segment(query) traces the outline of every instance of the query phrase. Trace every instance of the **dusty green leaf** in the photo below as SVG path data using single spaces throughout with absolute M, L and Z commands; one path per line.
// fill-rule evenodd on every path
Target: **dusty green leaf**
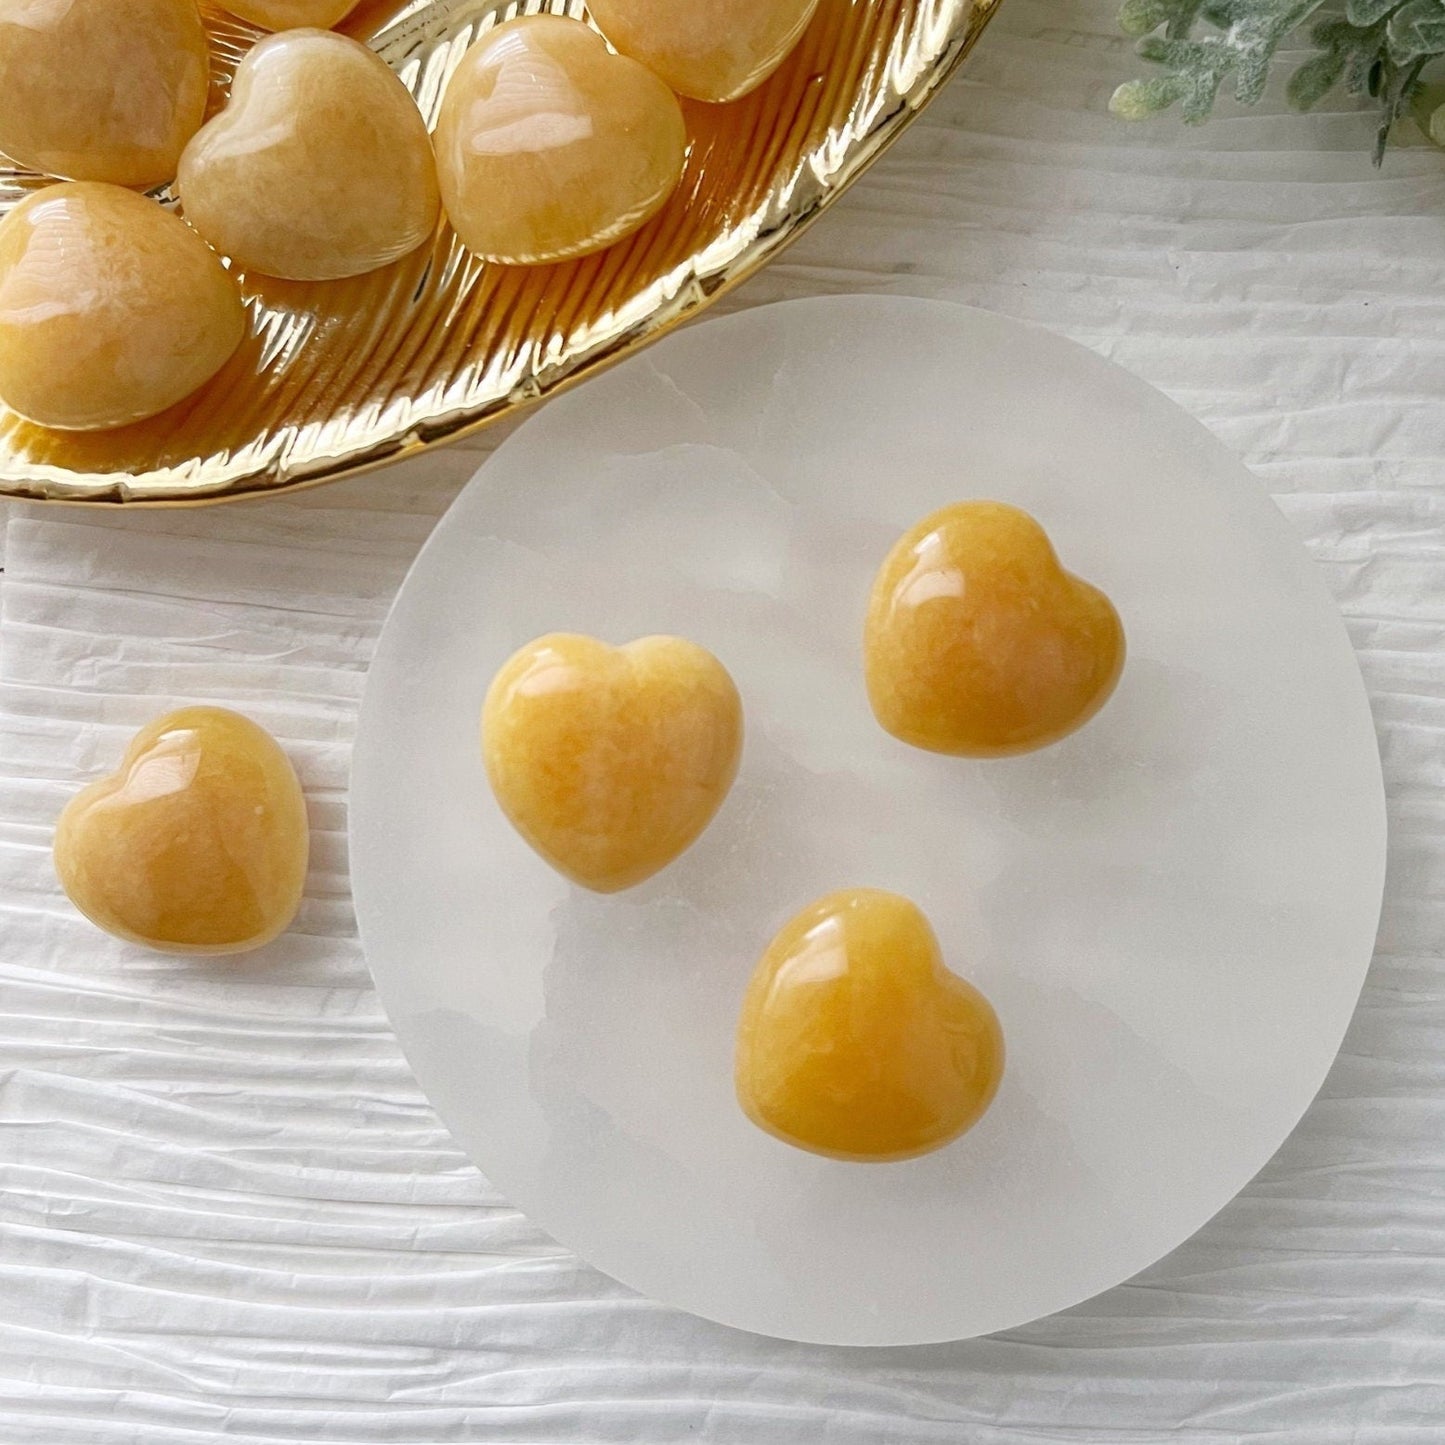
M 1348 62 L 1348 55 L 1342 51 L 1325 51 L 1306 61 L 1295 70 L 1287 85 L 1287 98 L 1292 106 L 1302 111 L 1310 111 L 1340 80 Z
M 1173 11 L 1173 7 L 1168 0 L 1126 0 L 1119 12 L 1118 23 L 1125 33 L 1132 36 L 1146 35 L 1168 21 Z
M 1384 18 L 1400 4 L 1400 0 L 1346 0 L 1345 17 L 1351 26 L 1362 29 L 1371 27 Z
M 1197 124 L 1208 118 L 1226 79 L 1239 103 L 1255 104 L 1264 94 L 1272 66 L 1282 46 L 1324 8 L 1324 0 L 1124 0 L 1120 25 L 1138 38 L 1137 52 L 1162 73 L 1119 86 L 1110 105 L 1117 115 L 1132 117 L 1153 114 L 1177 104 L 1184 121 Z M 1378 153 L 1395 122 L 1415 101 L 1427 63 L 1445 55 L 1445 0 L 1331 0 L 1338 6 L 1309 28 L 1308 38 L 1315 52 L 1296 67 L 1287 84 L 1287 97 L 1296 108 L 1308 110 L 1341 84 L 1352 94 L 1368 94 L 1379 103 Z M 1445 117 L 1436 125 L 1436 107 L 1420 123 L 1445 132 Z
M 1393 59 L 1402 64 L 1445 51 L 1445 0 L 1408 0 L 1389 19 L 1387 34 L 1389 52 Z
M 1176 77 L 1165 76 L 1127 82 L 1119 86 L 1112 95 L 1109 105 L 1111 112 L 1123 118 L 1133 120 L 1142 119 L 1168 108 L 1181 98 L 1182 88 Z

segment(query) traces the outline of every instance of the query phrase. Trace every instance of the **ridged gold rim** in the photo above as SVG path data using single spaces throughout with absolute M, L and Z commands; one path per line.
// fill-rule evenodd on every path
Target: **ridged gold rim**
M 158 418 L 110 433 L 70 434 L 47 431 L 0 410 L 0 495 L 39 501 L 188 507 L 294 490 L 354 475 L 467 436 L 574 384 L 689 320 L 792 243 L 896 138 L 961 63 L 998 6 L 991 0 L 822 0 L 811 27 L 785 66 L 754 94 L 726 108 L 686 104 L 692 146 L 679 194 L 643 231 L 598 256 L 546 269 L 486 267 L 467 254 L 444 226 L 431 245 L 379 272 L 349 281 L 303 285 L 242 276 L 252 326 L 247 342 L 214 382 Z M 432 122 L 447 78 L 468 44 L 496 21 L 542 10 L 585 17 L 583 0 L 365 0 L 343 28 L 369 40 L 407 84 Z M 258 32 L 206 5 L 214 42 L 214 104 Z M 13 169 L 0 176 L 0 211 L 45 182 Z

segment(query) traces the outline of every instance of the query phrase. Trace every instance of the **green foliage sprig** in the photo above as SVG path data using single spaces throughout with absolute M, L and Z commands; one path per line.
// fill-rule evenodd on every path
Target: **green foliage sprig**
M 1315 18 L 1327 0 L 1125 0 L 1119 21 L 1125 32 L 1139 37 L 1138 54 L 1161 67 L 1161 74 L 1121 84 L 1112 97 L 1111 110 L 1127 119 L 1143 118 L 1179 103 L 1184 121 L 1197 124 L 1208 118 L 1224 82 L 1231 80 L 1236 100 L 1247 105 L 1260 100 L 1272 62 L 1283 41 L 1314 18 L 1308 37 L 1315 52 L 1294 71 L 1286 88 L 1290 103 L 1307 111 L 1341 83 L 1351 95 L 1367 95 L 1377 101 L 1381 112 L 1373 158 L 1380 163 L 1392 126 L 1425 91 L 1422 77 L 1430 63 L 1445 54 L 1445 0 L 1346 0 L 1343 9 Z

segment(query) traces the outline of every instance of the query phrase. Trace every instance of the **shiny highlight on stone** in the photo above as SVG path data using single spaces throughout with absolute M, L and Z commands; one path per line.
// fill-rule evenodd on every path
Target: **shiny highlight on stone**
M 104 931 L 161 951 L 188 954 L 225 954 L 253 950 L 287 929 L 299 908 L 307 869 L 309 837 L 304 797 L 289 760 L 270 734 L 248 719 L 226 709 L 197 706 L 170 713 L 142 729 L 129 744 L 118 772 L 85 788 L 63 811 L 55 831 L 54 858 L 59 879 L 74 905 Z
M 835 1159 L 884 1163 L 928 1153 L 956 1139 L 982 1117 L 996 1093 L 1004 1070 L 1004 1039 L 995 1011 L 981 992 L 945 967 L 935 935 L 923 913 L 909 899 L 880 889 L 844 889 L 819 899 L 787 923 L 768 946 L 747 988 L 738 1031 L 735 1078 L 739 1103 L 755 1124 L 788 1144 Z
M 492 30 L 468 50 L 448 84 L 435 134 L 438 170 L 445 210 L 462 243 L 482 258 L 508 264 L 551 264 L 606 248 L 638 229 L 663 206 L 681 177 L 687 142 L 683 115 L 674 94 L 644 66 L 609 51 L 600 36 L 579 21 L 546 15 L 517 19 Z
M 600 29 L 617 50 L 645 65 L 679 94 L 707 102 L 729 102 L 749 93 L 770 76 L 794 48 L 817 8 L 818 0 L 644 0 L 589 0 L 589 10 Z
M 181 150 L 202 122 L 210 82 L 207 38 L 195 0 L 0 0 L 0 151 L 21 165 L 50 176 L 148 188 L 172 179 Z
M 581 634 L 549 634 L 523 647 L 498 671 L 487 694 L 483 715 L 483 755 L 494 794 L 511 823 L 541 857 L 570 879 L 594 891 L 609 893 L 635 886 L 672 862 L 700 836 L 723 802 L 737 773 L 743 737 L 742 705 L 736 688 L 723 665 L 706 649 L 678 637 L 647 637 L 617 648 Z
M 1125 634 L 1118 614 L 1105 593 L 1063 569 L 1043 528 L 1027 512 L 999 502 L 975 501 L 948 506 L 917 524 L 892 548 L 875 581 L 865 626 L 864 661 L 869 699 L 880 725 L 901 740 L 927 750 L 960 756 L 994 757 L 1030 751 L 1058 741 L 1083 725 L 1103 707 L 1120 679 L 1125 657 Z
M 177 403 L 210 379 L 235 352 L 246 330 L 245 309 L 235 280 L 195 232 L 154 202 L 133 191 L 101 183 L 79 182 L 49 186 L 30 195 L 0 222 L 0 397 L 12 410 L 43 426 L 71 430 L 107 429 L 150 417 Z
M 194 136 L 180 160 L 178 187 L 186 218 L 203 237 L 245 270 L 292 280 L 328 280 L 370 272 L 411 252 L 434 234 L 440 208 L 434 158 L 424 121 L 408 91 L 380 57 L 359 42 L 323 29 L 296 29 L 265 38 L 248 53 L 235 74 L 229 105 Z

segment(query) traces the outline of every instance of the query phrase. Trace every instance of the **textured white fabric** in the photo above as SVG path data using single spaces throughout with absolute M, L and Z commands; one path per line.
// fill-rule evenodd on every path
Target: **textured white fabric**
M 1316 1105 L 1262 1176 L 1197 1237 L 1139 1278 L 1063 1315 L 990 1340 L 920 1350 L 847 1352 L 780 1345 L 696 1322 L 634 1297 L 553 1246 L 493 1192 L 452 1146 L 410 1077 L 369 984 L 349 910 L 344 833 L 347 755 L 364 669 L 390 597 L 431 524 L 489 443 L 285 502 L 144 516 L 25 510 L 9 521 L 0 658 L 0 1445 L 193 1445 L 219 1437 L 251 1445 L 479 1442 L 955 1442 L 1014 1445 L 1265 1439 L 1285 1445 L 1418 1445 L 1445 1439 L 1445 552 L 1445 155 L 1397 151 L 1380 175 L 1366 161 L 1372 119 L 1347 107 L 1305 119 L 1269 108 L 1185 132 L 1172 119 L 1129 130 L 1103 113 L 1109 90 L 1134 67 L 1105 0 L 1009 0 L 963 75 L 851 196 L 732 305 L 828 290 L 891 290 L 945 296 L 1044 322 L 1087 342 L 1180 399 L 1250 462 L 1325 568 L 1358 646 L 1378 719 L 1392 810 L 1391 872 L 1379 953 L 1343 1053 Z M 283 736 L 307 784 L 317 845 L 299 927 L 253 961 L 199 963 L 158 958 L 100 937 L 66 906 L 49 869 L 49 829 L 62 801 L 163 704 L 186 699 L 237 704 Z

